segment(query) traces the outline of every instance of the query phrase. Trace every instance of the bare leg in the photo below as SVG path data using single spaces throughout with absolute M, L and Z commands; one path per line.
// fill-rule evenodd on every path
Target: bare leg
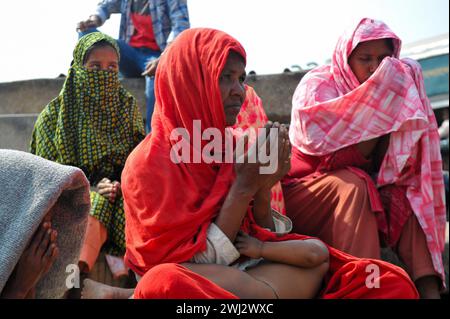
M 264 299 L 287 298 L 314 298 L 319 290 L 324 276 L 328 269 L 328 262 L 314 268 L 302 268 L 283 264 L 267 262 L 256 266 L 244 272 L 235 268 L 225 266 L 208 264 L 182 264 L 187 268 L 201 275 L 242 299 Z
M 28 246 L 23 253 L 0 296 L 3 298 L 11 298 L 15 299 L 30 298 L 34 297 L 34 288 L 42 276 L 50 269 L 58 254 L 58 249 L 56 245 L 56 239 L 57 235 L 56 231 L 51 229 L 51 223 L 45 219 L 33 236 Z
M 276 298 L 272 288 L 263 282 L 254 278 L 247 273 L 232 267 L 214 264 L 200 264 L 184 263 L 183 266 L 215 283 L 222 288 L 228 291 L 242 299 L 272 299 Z
M 434 269 L 432 258 L 427 246 L 425 233 L 423 231 L 415 215 L 413 213 L 405 224 L 396 248 L 399 256 L 406 266 L 406 269 L 414 282 L 421 298 L 424 299 L 440 299 L 440 279 Z
M 134 289 L 129 289 L 117 287 L 110 286 L 94 281 L 90 279 L 84 279 L 84 286 L 81 293 L 81 298 L 84 299 L 126 299 L 131 298 L 134 292 Z
M 440 299 L 441 297 L 439 291 L 440 283 L 439 285 L 440 279 L 436 276 L 427 276 L 417 279 L 415 282 L 416 287 L 419 293 L 421 299 Z
M 316 297 L 322 284 L 324 276 L 328 270 L 328 263 L 324 263 L 319 266 L 311 268 L 303 268 L 284 264 L 276 263 L 266 262 L 248 270 L 247 272 L 256 279 L 264 282 L 268 285 L 273 288 L 277 295 L 277 298 L 286 299 L 311 299 Z

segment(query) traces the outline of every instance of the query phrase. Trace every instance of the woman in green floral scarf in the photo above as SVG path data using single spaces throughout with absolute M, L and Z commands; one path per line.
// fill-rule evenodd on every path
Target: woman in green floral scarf
M 118 79 L 119 49 L 114 39 L 99 32 L 95 32 L 83 36 L 76 45 L 73 55 L 73 60 L 67 78 L 59 95 L 46 106 L 39 116 L 34 128 L 30 149 L 31 153 L 56 162 L 81 168 L 91 183 L 91 218 L 87 229 L 85 242 L 80 258 L 81 272 L 91 271 L 101 249 L 108 255 L 122 257 L 125 251 L 123 199 L 120 190 L 120 178 L 127 156 L 145 136 L 142 118 L 134 97 L 122 87 Z M 110 257 L 110 266 L 121 260 Z

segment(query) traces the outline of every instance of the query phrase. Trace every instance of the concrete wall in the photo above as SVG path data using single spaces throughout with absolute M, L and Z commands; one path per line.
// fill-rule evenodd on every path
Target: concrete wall
M 44 79 L 6 83 L 0 83 L 0 148 L 8 148 L 22 150 L 28 150 L 28 145 L 32 130 L 37 116 L 47 104 L 49 102 L 58 95 L 64 82 L 64 78 L 56 79 Z M 259 76 L 249 76 L 248 83 L 253 86 L 263 100 L 265 109 L 270 119 L 289 123 L 291 106 L 292 94 L 304 73 L 287 73 L 286 74 Z M 126 79 L 121 82 L 137 99 L 143 115 L 145 115 L 145 102 L 144 91 L 145 83 L 143 79 Z

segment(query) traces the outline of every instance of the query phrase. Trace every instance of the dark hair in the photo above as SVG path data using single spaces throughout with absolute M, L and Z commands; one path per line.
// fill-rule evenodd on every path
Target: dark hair
M 102 40 L 93 44 L 86 52 L 83 58 L 83 65 L 85 64 L 89 56 L 92 52 L 92 51 L 96 49 L 105 47 L 109 47 L 113 48 L 116 53 L 117 53 L 116 49 L 111 43 L 106 40 Z

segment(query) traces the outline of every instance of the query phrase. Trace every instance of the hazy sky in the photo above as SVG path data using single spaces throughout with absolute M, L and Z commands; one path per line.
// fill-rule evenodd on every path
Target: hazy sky
M 402 39 L 404 44 L 449 32 L 449 0 L 188 0 L 189 11 L 192 27 L 210 27 L 220 29 L 229 33 L 238 39 L 246 49 L 248 56 L 247 71 L 254 70 L 258 73 L 278 73 L 295 64 L 303 66 L 312 61 L 322 64 L 329 58 L 339 35 L 350 25 L 355 25 L 363 16 L 385 21 Z M 32 0 L 10 1 L 2 0 L 0 14 L 0 82 L 4 82 L 37 78 L 52 78 L 67 72 L 72 56 L 72 51 L 77 40 L 75 29 L 77 22 L 88 17 L 93 12 L 99 0 Z M 100 30 L 115 37 L 118 37 L 119 15 L 114 15 Z

